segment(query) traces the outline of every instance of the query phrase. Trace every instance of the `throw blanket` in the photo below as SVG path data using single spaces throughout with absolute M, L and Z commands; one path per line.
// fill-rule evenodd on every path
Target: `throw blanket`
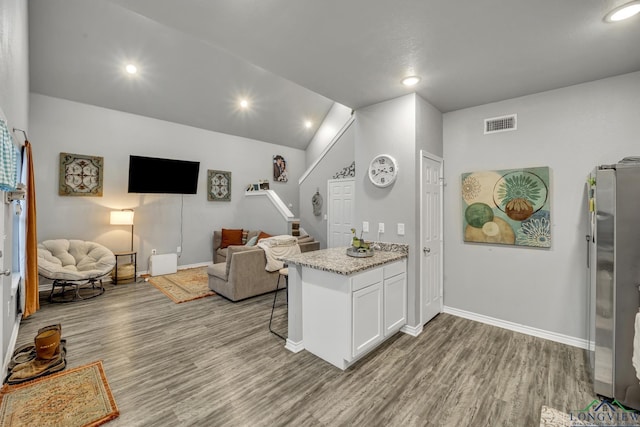
M 7 191 L 15 191 L 17 184 L 17 174 L 18 150 L 14 144 L 8 125 L 2 120 L 0 120 L 0 190 Z
M 301 252 L 295 237 L 287 235 L 281 235 L 259 240 L 257 246 L 264 250 L 266 258 L 266 262 L 265 271 L 273 272 L 283 268 L 284 264 L 280 259 L 281 257 L 298 254 Z

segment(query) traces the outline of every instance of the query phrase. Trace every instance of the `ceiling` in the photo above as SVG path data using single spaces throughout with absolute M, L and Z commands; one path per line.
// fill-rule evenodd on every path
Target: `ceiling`
M 415 91 L 443 112 L 479 105 L 640 70 L 640 14 L 619 24 L 604 23 L 603 16 L 624 0 L 285 0 L 29 0 L 31 91 L 39 93 L 301 149 L 305 149 L 334 101 L 356 109 Z M 400 86 L 401 78 L 412 73 L 423 78 L 413 89 Z M 131 61 L 141 70 L 136 76 L 125 75 L 122 68 Z M 244 111 L 237 105 L 241 98 L 249 99 L 250 107 Z M 311 129 L 304 128 L 305 119 L 313 122 Z

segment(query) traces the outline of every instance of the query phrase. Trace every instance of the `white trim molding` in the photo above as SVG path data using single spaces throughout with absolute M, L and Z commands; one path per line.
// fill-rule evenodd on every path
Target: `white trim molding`
M 290 210 L 274 190 L 260 190 L 258 191 L 249 191 L 245 192 L 245 196 L 267 196 L 274 206 L 283 217 L 286 221 L 290 222 L 295 220 L 294 214 Z
M 491 317 L 451 307 L 444 306 L 443 312 L 449 314 L 486 324 L 521 333 L 576 347 L 584 349 L 589 349 L 589 342 L 585 339 L 573 337 L 520 324 Z
M 188 264 L 182 265 L 178 265 L 177 269 L 180 270 L 190 269 L 195 268 L 209 266 L 213 264 L 212 262 L 199 262 L 201 263 Z
M 181 265 L 178 265 L 177 268 L 178 271 L 182 270 L 195 268 L 209 266 L 213 264 L 212 262 L 202 262 L 198 263 Z M 149 274 L 149 270 L 143 270 L 145 271 L 138 270 L 137 273 L 139 279 L 141 275 Z M 107 283 L 111 281 L 110 277 L 106 279 L 105 278 L 106 282 Z
M 424 325 L 420 324 L 416 326 L 404 325 L 400 330 L 400 331 L 411 336 L 416 337 L 422 333 L 423 329 L 423 326 Z
M 347 121 L 331 141 L 325 148 L 314 162 L 303 174 L 299 179 L 298 184 L 300 186 L 322 160 L 336 143 L 339 141 L 342 136 L 353 123 L 355 119 L 353 112 Z
M 295 342 L 287 338 L 286 340 L 285 349 L 286 349 L 294 353 L 296 353 L 300 352 L 305 349 L 304 345 L 302 341 L 298 342 Z
M 12 333 L 9 340 L 9 344 L 6 350 L 7 352 L 4 357 L 2 368 L 2 373 L 4 379 L 7 376 L 8 372 L 8 366 L 13 356 L 14 351 L 16 346 L 19 329 L 22 317 L 22 313 L 17 313 L 12 330 Z

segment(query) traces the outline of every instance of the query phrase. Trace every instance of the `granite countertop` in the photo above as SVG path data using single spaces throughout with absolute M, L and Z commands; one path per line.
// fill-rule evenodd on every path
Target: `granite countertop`
M 344 275 L 349 275 L 398 260 L 407 258 L 408 254 L 408 245 L 402 245 L 394 244 L 388 246 L 381 250 L 376 250 L 373 256 L 364 258 L 357 258 L 346 255 L 347 247 L 331 248 L 307 252 L 281 258 L 285 263 L 294 264 Z

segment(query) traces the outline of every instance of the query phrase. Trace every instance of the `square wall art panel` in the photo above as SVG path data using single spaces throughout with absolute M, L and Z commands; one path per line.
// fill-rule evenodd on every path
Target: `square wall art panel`
M 208 182 L 207 191 L 207 197 L 209 201 L 231 201 L 231 172 L 229 171 L 207 170 L 207 184 Z
M 103 193 L 103 185 L 104 161 L 103 157 L 82 155 L 67 153 L 60 153 L 59 182 L 59 196 L 85 196 L 102 197 Z
M 463 236 L 465 242 L 487 243 L 547 248 L 551 247 L 550 197 L 549 167 L 535 167 L 531 168 L 462 173 Z

